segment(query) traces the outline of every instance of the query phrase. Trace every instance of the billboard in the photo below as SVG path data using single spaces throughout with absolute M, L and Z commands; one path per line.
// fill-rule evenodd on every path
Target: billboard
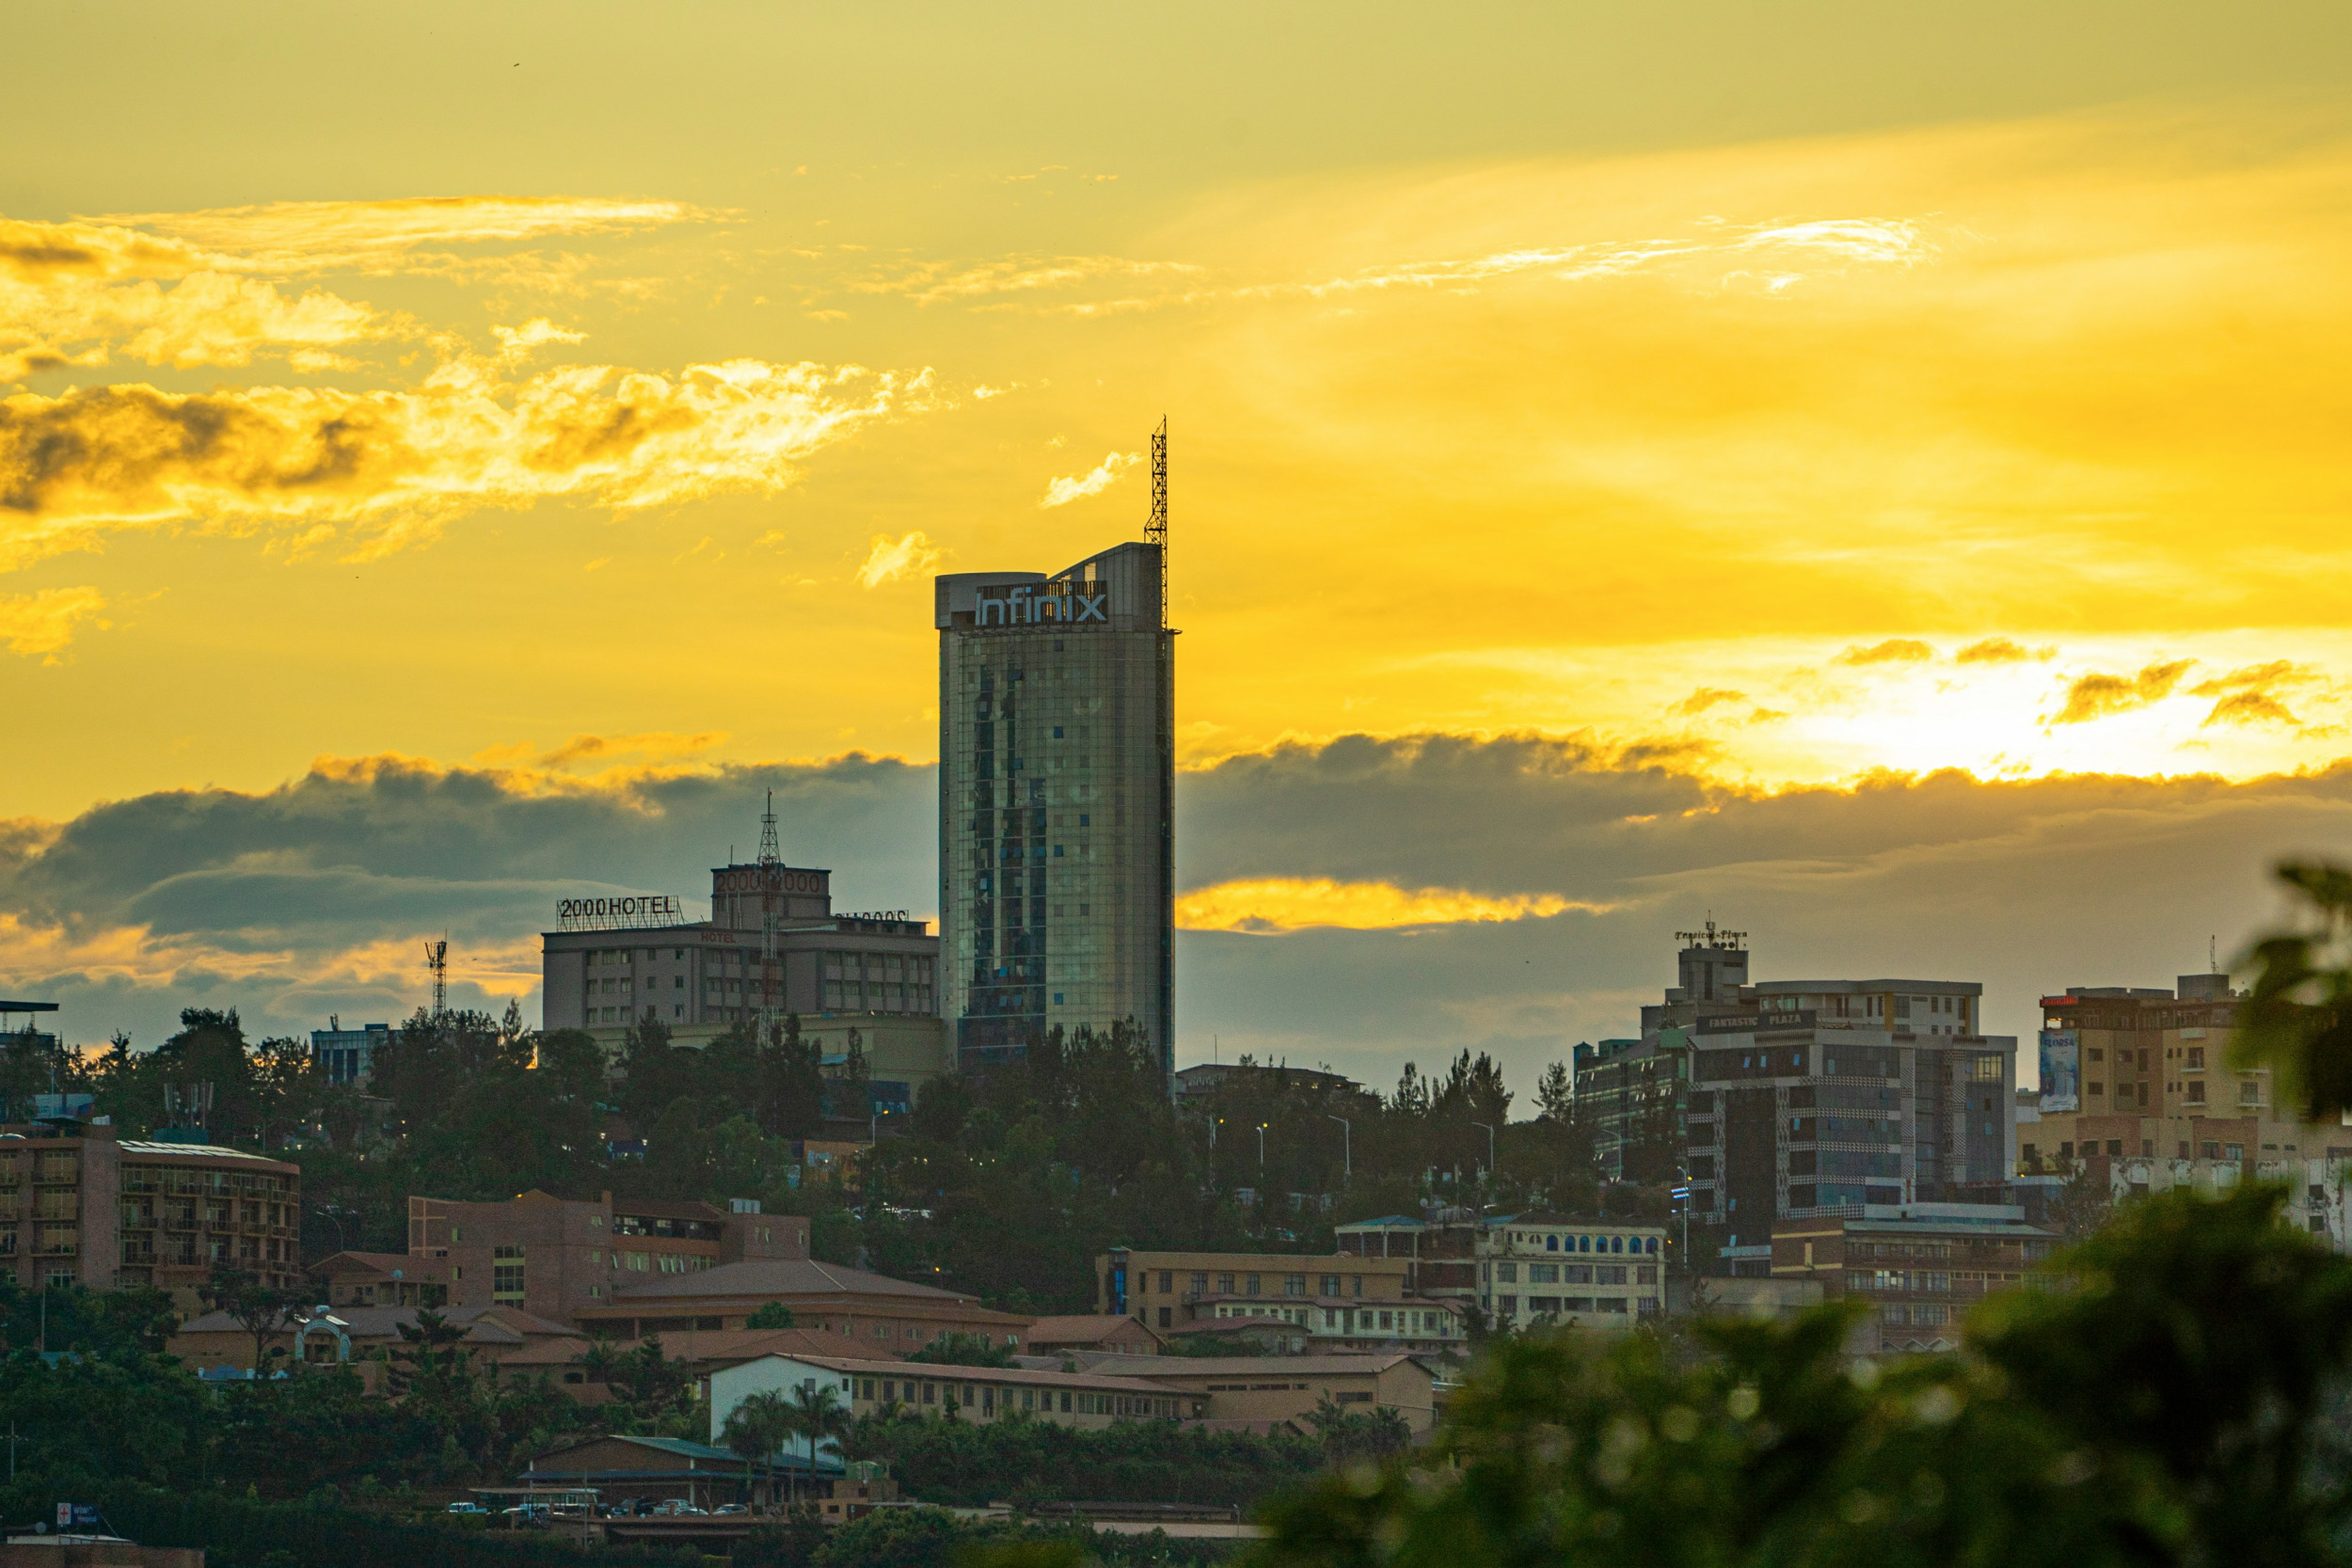
M 2047 1114 L 2079 1111 L 2079 1044 L 2077 1031 L 2044 1029 L 2040 1034 L 2041 1112 Z

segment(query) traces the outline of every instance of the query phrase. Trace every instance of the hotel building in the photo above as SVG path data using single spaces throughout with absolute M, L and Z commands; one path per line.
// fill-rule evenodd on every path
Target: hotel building
M 829 870 L 755 862 L 713 868 L 710 920 L 691 923 L 674 917 L 679 901 L 661 895 L 567 900 L 560 911 L 564 928 L 543 933 L 543 1019 L 546 1029 L 583 1029 L 616 1058 L 629 1026 L 651 1011 L 681 1046 L 703 1047 L 731 1028 L 756 1022 L 769 997 L 779 1016 L 795 1016 L 832 1064 L 842 1061 L 853 1028 L 866 1055 L 877 1115 L 903 1113 L 921 1083 L 954 1065 L 939 1018 L 938 940 L 924 922 L 899 911 L 843 914 L 834 911 Z M 765 963 L 766 922 L 776 917 L 776 964 Z
M 1050 1028 L 1104 1030 L 1132 1019 L 1172 1072 L 1173 894 L 1172 890 L 1173 632 L 1166 626 L 1161 546 L 1129 542 L 1055 573 L 994 572 L 945 575 L 935 580 L 935 624 L 940 635 L 940 1001 L 964 1064 L 1014 1059 Z

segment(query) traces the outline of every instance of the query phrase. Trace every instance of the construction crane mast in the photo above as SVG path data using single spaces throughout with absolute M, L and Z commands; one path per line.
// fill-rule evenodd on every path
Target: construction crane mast
M 758 857 L 762 901 L 761 998 L 758 1037 L 763 1044 L 775 1037 L 780 1025 L 780 972 L 779 935 L 781 917 L 782 863 L 771 789 L 768 790 Z

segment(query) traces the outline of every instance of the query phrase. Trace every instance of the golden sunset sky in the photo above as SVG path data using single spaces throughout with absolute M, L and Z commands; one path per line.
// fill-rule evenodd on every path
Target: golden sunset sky
M 242 919 L 172 921 L 140 901 L 179 875 L 403 876 L 398 862 L 183 822 L 139 848 L 65 852 L 138 801 L 264 800 L 387 775 L 608 804 L 671 782 L 831 776 L 850 752 L 925 766 L 935 749 L 931 571 L 1061 565 L 1140 530 L 1146 432 L 1168 417 L 1182 738 L 1193 799 L 1360 736 L 1393 758 L 1528 740 L 1614 779 L 1669 775 L 1698 793 L 1623 822 L 1797 798 L 1864 807 L 1905 777 L 1961 768 L 1990 800 L 2084 774 L 2228 811 L 2351 754 L 2352 15 L 2329 4 L 1899 7 L 1856 3 L 1417 7 L 122 6 L 26 8 L 10 20 L 11 132 L 0 141 L 0 673 L 19 758 L 5 800 L 17 984 L 72 991 L 86 1029 L 242 984 L 287 1028 L 333 999 L 405 1011 L 409 936 L 449 923 L 448 904 L 346 890 L 372 926 L 307 942 Z M 1475 794 L 1405 792 L 1390 827 L 1465 848 L 1424 864 L 1222 848 L 1274 807 L 1222 804 L 1188 817 L 1186 924 L 1243 951 L 1193 944 L 1200 974 L 1292 963 L 1316 987 L 1305 932 L 1549 932 L 1562 979 L 1502 1009 L 1481 980 L 1421 1036 L 1540 1053 L 1573 1033 L 1627 1033 L 1669 930 L 1711 897 L 1661 860 L 1599 891 L 1478 847 Z M 692 883 L 723 846 L 695 839 L 655 868 L 603 866 L 592 841 L 502 878 Z M 535 925 L 518 914 L 476 933 L 481 997 L 530 993 Z M 1269 1049 L 1346 1053 L 1354 1028 L 1225 1017 L 1204 990 L 1192 1020 Z M 2254 906 L 2235 883 L 2185 898 L 2164 981 Z M 1573 978 L 1576 921 L 1640 911 L 1640 954 Z M 874 903 L 933 904 L 927 863 L 877 851 Z M 1928 973 L 1947 912 L 1866 958 Z M 2237 838 L 2247 867 L 2327 833 Z M 2033 811 L 2003 806 L 1981 832 L 2013 847 Z M 2094 974 L 2011 973 L 2010 1000 Z

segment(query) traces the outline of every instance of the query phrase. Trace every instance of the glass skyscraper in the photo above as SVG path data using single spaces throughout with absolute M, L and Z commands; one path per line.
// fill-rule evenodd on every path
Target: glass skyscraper
M 942 1004 L 964 1067 L 1017 1059 L 1051 1027 L 1105 1029 L 1132 1019 L 1172 1071 L 1172 935 L 1173 632 L 1165 626 L 1161 546 L 1127 542 L 1050 576 L 1032 572 L 959 573 L 936 578 L 935 623 L 940 633 L 940 877 Z

